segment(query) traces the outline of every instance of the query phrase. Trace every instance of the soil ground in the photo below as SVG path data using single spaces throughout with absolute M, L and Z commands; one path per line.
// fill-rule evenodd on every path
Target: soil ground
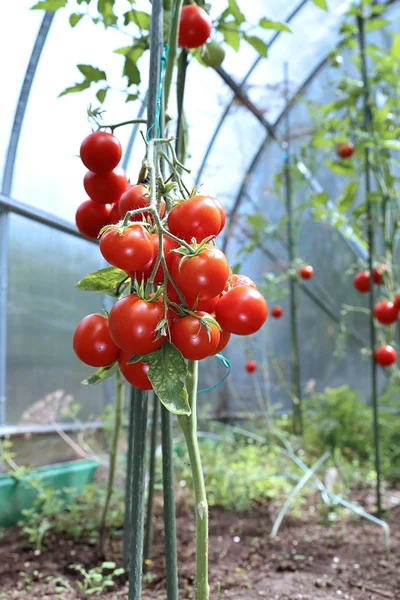
M 212 600 L 230 598 L 236 600 L 339 600 L 380 600 L 385 599 L 400 600 L 400 510 L 394 511 L 388 520 L 391 527 L 392 545 L 391 557 L 386 557 L 382 528 L 362 519 L 337 522 L 328 526 L 319 524 L 317 520 L 307 521 L 286 517 L 276 539 L 269 539 L 272 521 L 271 508 L 262 506 L 246 513 L 236 513 L 214 506 L 210 512 L 210 579 Z M 31 550 L 24 550 L 15 530 L 9 530 L 2 542 L 0 550 L 0 599 L 33 600 L 77 600 L 85 597 L 76 585 L 80 577 L 69 568 L 72 563 L 80 564 L 89 569 L 102 563 L 93 546 L 65 539 L 59 539 L 50 548 L 39 553 Z M 185 506 L 178 510 L 179 557 L 181 600 L 193 599 L 194 543 L 193 517 Z M 165 599 L 163 524 L 161 514 L 157 514 L 155 521 L 154 544 L 154 558 L 149 568 L 142 600 Z M 127 588 L 122 576 L 110 591 L 94 597 L 104 600 L 127 599 Z M 121 561 L 121 540 L 116 538 L 108 549 L 107 560 Z M 49 578 L 60 578 L 70 584 L 72 590 L 56 593 L 54 581 L 45 581 Z

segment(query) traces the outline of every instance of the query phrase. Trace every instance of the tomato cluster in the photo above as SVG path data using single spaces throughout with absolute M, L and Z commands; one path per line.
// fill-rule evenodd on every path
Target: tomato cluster
M 253 281 L 244 274 L 232 274 L 226 256 L 215 244 L 215 239 L 225 226 L 226 213 L 222 204 L 215 198 L 194 192 L 186 198 L 176 197 L 174 192 L 166 187 L 152 191 L 148 183 L 118 187 L 118 201 L 114 205 L 117 223 L 104 222 L 109 213 L 104 208 L 112 204 L 105 191 L 101 203 L 96 192 L 90 201 L 91 218 L 84 228 L 93 237 L 100 235 L 100 252 L 108 263 L 126 273 L 126 280 L 131 279 L 130 293 L 118 298 L 107 317 L 100 315 L 89 315 L 78 324 L 73 341 L 74 350 L 80 359 L 91 366 L 105 367 L 118 360 L 120 370 L 129 383 L 141 389 L 152 389 L 148 374 L 149 365 L 141 359 L 160 349 L 167 340 L 175 346 L 187 360 L 200 360 L 221 352 L 229 342 L 231 334 L 248 335 L 255 333 L 261 328 L 268 316 L 267 303 Z M 109 176 L 117 171 L 115 163 L 120 159 L 112 135 L 97 131 L 84 140 L 81 150 L 82 161 L 91 168 L 90 175 Z M 108 192 L 114 201 L 117 193 L 116 188 Z

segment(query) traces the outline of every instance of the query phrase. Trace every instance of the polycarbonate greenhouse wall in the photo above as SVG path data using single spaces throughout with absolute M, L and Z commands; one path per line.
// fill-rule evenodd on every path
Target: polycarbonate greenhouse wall
M 99 417 L 107 402 L 113 401 L 112 383 L 87 388 L 79 384 L 92 370 L 83 366 L 72 352 L 71 339 L 75 325 L 85 314 L 98 311 L 105 306 L 103 298 L 75 290 L 73 285 L 87 273 L 104 266 L 96 244 L 81 237 L 75 229 L 74 217 L 77 206 L 85 199 L 82 183 L 84 168 L 77 157 L 81 140 L 90 131 L 85 112 L 94 95 L 90 90 L 58 98 L 59 92 L 77 79 L 76 63 L 92 64 L 114 69 L 113 87 L 125 87 L 113 50 L 125 37 L 117 31 L 103 29 L 84 22 L 71 30 L 65 10 L 54 14 L 29 11 L 32 1 L 7 2 L 0 26 L 2 96 L 1 101 L 0 155 L 3 174 L 0 206 L 0 433 L 51 429 L 53 419 L 62 420 L 56 409 L 75 401 L 82 405 L 82 420 Z M 192 60 L 187 73 L 185 100 L 190 140 L 190 165 L 194 182 L 203 183 L 203 189 L 217 196 L 234 215 L 232 234 L 225 242 L 232 263 L 244 238 L 237 217 L 260 211 L 273 223 L 279 223 L 285 208 L 272 192 L 274 173 L 281 168 L 284 153 L 272 134 L 281 140 L 285 102 L 282 90 L 284 63 L 288 63 L 291 96 L 290 117 L 292 131 L 307 131 L 310 123 L 304 100 L 329 101 L 333 93 L 335 73 L 325 65 L 327 55 L 338 41 L 338 24 L 350 2 L 331 0 L 328 14 L 310 2 L 243 0 L 241 4 L 250 21 L 266 16 L 290 22 L 292 34 L 262 32 L 270 45 L 268 59 L 261 59 L 247 44 L 238 54 L 229 49 L 220 72 L 203 68 Z M 368 395 L 370 364 L 360 356 L 360 340 L 368 340 L 368 321 L 355 317 L 349 323 L 359 334 L 347 340 L 351 361 L 333 356 L 341 302 L 353 300 L 345 273 L 359 249 L 329 225 L 317 224 L 306 213 L 300 229 L 299 255 L 314 265 L 317 274 L 302 297 L 298 320 L 301 355 L 301 386 L 313 381 L 317 390 L 346 383 Z M 257 385 L 275 406 L 290 407 L 289 395 L 279 384 L 270 363 L 271 355 L 278 361 L 285 376 L 290 379 L 290 343 L 289 318 L 268 323 L 254 343 L 237 339 L 226 352 L 232 364 L 231 376 L 203 399 L 202 414 L 229 416 L 248 410 L 258 412 Z M 287 261 L 287 248 L 281 240 L 267 239 L 242 267 L 259 284 L 266 272 L 278 273 Z M 134 179 L 143 155 L 143 143 L 135 127 L 118 130 L 124 149 L 124 165 Z M 143 111 L 142 101 L 125 104 L 121 93 L 111 92 L 105 102 L 108 123 L 133 118 Z M 316 162 L 312 167 L 313 188 L 326 190 L 333 200 L 340 194 L 342 183 Z M 201 385 L 209 388 L 224 375 L 224 366 L 216 359 L 209 359 L 202 370 Z M 257 376 L 256 387 L 243 368 L 245 351 L 266 362 L 266 372 Z M 390 2 L 385 15 L 398 28 L 399 5 Z M 388 47 L 391 38 L 374 31 L 370 37 L 376 43 Z M 299 206 L 310 189 L 304 186 L 295 195 Z M 145 58 L 141 64 L 145 92 L 147 67 Z M 213 2 L 217 14 L 224 2 Z M 293 137 L 293 152 L 301 139 Z M 281 302 L 287 313 L 287 297 Z

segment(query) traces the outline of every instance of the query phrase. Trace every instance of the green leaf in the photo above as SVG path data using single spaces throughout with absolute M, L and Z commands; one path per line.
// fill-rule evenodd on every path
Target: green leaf
M 128 94 L 126 98 L 125 102 L 128 102 L 137 100 L 138 96 L 138 94 Z
M 105 72 L 91 65 L 80 64 L 76 66 L 83 75 L 84 75 L 86 80 L 90 82 L 96 82 L 107 79 Z
M 400 57 L 400 34 L 396 34 L 394 37 L 394 40 L 390 52 L 393 58 L 399 59 Z
M 114 12 L 114 8 L 115 0 L 98 0 L 97 6 L 98 12 L 102 15 L 105 26 L 115 25 L 118 21 L 117 17 Z
M 50 12 L 54 12 L 66 6 L 68 2 L 68 0 L 43 0 L 38 2 L 38 3 L 31 7 L 31 10 L 45 10 Z
M 327 202 L 328 202 L 329 198 L 328 194 L 324 191 L 313 195 L 310 200 L 311 205 L 313 208 L 317 208 L 326 206 Z
M 336 205 L 339 211 L 345 213 L 351 208 L 354 203 L 358 189 L 360 183 L 352 181 L 348 183 L 345 188 L 343 192 L 337 201 Z
M 190 415 L 191 411 L 188 399 L 188 395 L 185 384 L 181 379 L 186 377 L 187 373 L 187 365 L 180 351 L 168 341 L 165 341 L 159 350 L 147 355 L 143 358 L 143 362 L 150 363 L 148 375 L 156 394 L 167 409 L 174 414 L 181 415 Z
M 137 62 L 144 52 L 145 52 L 146 48 L 142 46 L 135 45 L 133 46 L 122 47 L 114 51 L 115 53 L 120 54 L 125 56 L 125 61 L 123 71 L 123 75 L 128 78 L 128 86 L 133 85 L 138 85 L 141 80 L 140 72 L 137 66 Z
M 259 22 L 259 26 L 263 28 L 264 29 L 270 29 L 283 32 L 287 32 L 291 33 L 291 31 L 290 27 L 286 24 L 284 22 L 271 20 L 266 18 L 262 18 Z
M 107 94 L 108 88 L 104 88 L 97 91 L 96 96 L 100 103 L 103 103 L 105 99 Z
M 226 43 L 233 48 L 236 52 L 239 50 L 240 44 L 240 35 L 238 31 L 237 30 L 229 29 L 224 29 L 222 32 Z
M 142 11 L 136 10 L 131 9 L 124 14 L 124 24 L 125 26 L 131 23 L 133 23 L 138 26 L 140 30 L 150 31 L 150 15 Z
M 312 0 L 313 3 L 320 8 L 325 9 L 323 10 L 328 10 L 327 0 Z
M 383 142 L 384 147 L 396 150 L 400 150 L 400 141 L 392 139 L 393 140 L 387 140 Z
M 119 369 L 118 360 L 113 363 L 105 367 L 102 367 L 99 369 L 92 375 L 86 379 L 81 382 L 84 385 L 96 385 L 100 383 L 113 376 Z
M 328 160 L 325 164 L 330 170 L 339 175 L 342 175 L 350 177 L 354 176 L 354 166 L 352 161 L 336 161 Z
M 378 30 L 390 25 L 390 21 L 389 21 L 385 19 L 371 19 L 366 21 L 366 32 L 370 32 Z
M 92 291 L 115 296 L 114 292 L 117 285 L 128 275 L 122 270 L 111 266 L 89 274 L 75 284 L 75 288 L 85 291 Z
M 81 83 L 78 83 L 73 86 L 67 88 L 60 93 L 58 97 L 61 97 L 71 93 L 77 93 L 89 88 L 91 84 L 90 83 L 90 82 L 86 80 Z
M 248 36 L 245 34 L 243 34 L 243 37 L 246 41 L 248 43 L 257 51 L 259 55 L 265 58 L 267 56 L 268 52 L 268 47 L 266 43 L 261 39 L 255 36 Z
M 127 362 L 127 364 L 134 364 L 142 360 L 143 356 L 143 355 L 134 354 Z
M 241 23 L 245 22 L 245 18 L 238 5 L 236 1 L 237 0 L 228 0 L 229 6 L 229 11 L 232 15 L 238 25 L 243 24 Z
M 72 28 L 75 27 L 84 16 L 84 14 L 76 13 L 72 13 L 69 18 L 70 25 Z

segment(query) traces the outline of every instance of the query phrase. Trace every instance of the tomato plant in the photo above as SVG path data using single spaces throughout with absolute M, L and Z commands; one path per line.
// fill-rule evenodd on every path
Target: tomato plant
M 85 166 L 91 171 L 97 173 L 102 173 L 113 170 L 120 162 L 122 154 L 122 149 L 119 141 L 113 134 L 102 131 L 95 131 L 87 136 L 82 142 L 80 150 L 80 157 Z
M 207 243 L 198 253 L 192 256 L 185 256 L 179 261 L 172 262 L 172 275 L 179 288 L 185 296 L 189 297 L 195 295 L 201 300 L 205 300 L 216 296 L 222 292 L 227 282 L 229 274 L 229 266 L 226 257 L 222 251 Z
M 78 208 L 76 212 L 75 219 L 78 230 L 87 237 L 96 240 L 100 232 L 103 227 L 112 222 L 113 207 L 110 204 L 100 205 L 89 199 L 82 203 Z
M 375 359 L 378 364 L 383 367 L 387 367 L 392 365 L 396 362 L 397 358 L 397 353 L 395 349 L 390 345 L 385 345 L 376 349 L 375 354 Z
M 194 4 L 183 6 L 180 19 L 178 43 L 182 47 L 191 49 L 200 47 L 207 41 L 211 34 L 212 28 L 212 23 L 211 19 L 204 9 Z
M 350 142 L 344 142 L 342 143 L 337 144 L 336 148 L 336 152 L 337 156 L 343 159 L 347 159 L 354 155 L 355 149 L 355 145 Z
M 128 364 L 132 353 L 124 351 L 121 351 L 118 360 L 119 366 L 124 377 L 132 386 L 142 390 L 152 390 L 152 385 L 148 377 L 148 373 L 150 365 L 146 364 L 139 360 L 139 361 L 132 364 Z
M 278 319 L 282 317 L 283 313 L 283 308 L 279 305 L 275 305 L 271 310 L 271 316 L 276 319 Z
M 252 373 L 256 371 L 257 369 L 257 365 L 256 361 L 252 360 L 248 361 L 247 361 L 245 365 L 245 368 L 248 373 Z
M 381 300 L 375 305 L 374 310 L 374 314 L 377 320 L 382 324 L 389 325 L 397 321 L 398 317 L 398 309 L 394 303 L 386 301 Z
M 142 224 L 135 223 L 121 231 L 113 227 L 111 227 L 104 232 L 100 239 L 100 250 L 104 258 L 111 264 L 123 270 L 136 271 L 145 271 L 154 256 L 154 248 L 150 234 Z
M 220 331 L 218 326 L 211 322 L 207 322 L 207 328 L 200 323 L 199 318 L 200 317 L 206 320 L 212 318 L 209 314 L 198 310 L 195 315 L 190 315 L 183 317 L 179 317 L 172 323 L 171 330 L 171 342 L 181 351 L 184 358 L 192 360 L 201 360 L 215 353 L 220 341 Z
M 122 194 L 120 198 L 119 205 L 120 214 L 121 218 L 124 218 L 127 212 L 139 209 L 142 209 L 149 206 L 149 185 L 139 184 L 129 186 Z M 130 216 L 130 221 L 142 221 L 143 217 L 146 219 L 151 218 L 149 211 L 144 211 L 139 214 Z M 165 200 L 161 198 L 160 217 L 163 217 L 165 213 Z
M 353 284 L 356 290 L 360 292 L 361 293 L 365 293 L 369 291 L 370 289 L 370 276 L 368 272 L 367 271 L 363 271 L 356 274 L 353 280 Z
M 109 365 L 117 360 L 120 349 L 114 342 L 110 336 L 108 320 L 104 315 L 98 314 L 91 314 L 83 318 L 76 327 L 73 338 L 73 348 L 76 354 L 81 361 L 93 367 L 104 367 Z
M 260 292 L 252 287 L 243 286 L 239 286 L 233 288 L 221 297 L 215 309 L 216 318 L 222 329 L 226 330 L 231 333 L 239 335 L 249 335 L 253 334 L 259 330 L 267 319 L 268 313 L 268 306 L 264 298 Z
M 221 230 L 223 226 L 221 219 L 221 215 L 224 210 L 222 206 L 218 206 L 213 198 L 206 196 L 194 196 L 185 201 L 180 203 L 173 207 L 168 216 L 168 222 L 169 230 L 176 236 L 190 243 L 194 238 L 198 243 L 210 236 L 216 236 Z
M 314 274 L 314 269 L 311 265 L 308 265 L 301 267 L 299 273 L 300 277 L 305 280 L 308 280 L 312 278 Z
M 97 172 L 88 171 L 84 178 L 84 188 L 89 197 L 94 201 L 100 204 L 112 204 L 119 201 L 122 194 L 126 189 L 128 184 L 125 172 L 120 166 L 111 171 L 95 173 Z
M 223 47 L 218 42 L 214 41 L 210 41 L 204 46 L 203 51 L 201 55 L 202 60 L 208 67 L 217 68 L 221 66 L 224 60 L 225 56 L 225 51 Z

